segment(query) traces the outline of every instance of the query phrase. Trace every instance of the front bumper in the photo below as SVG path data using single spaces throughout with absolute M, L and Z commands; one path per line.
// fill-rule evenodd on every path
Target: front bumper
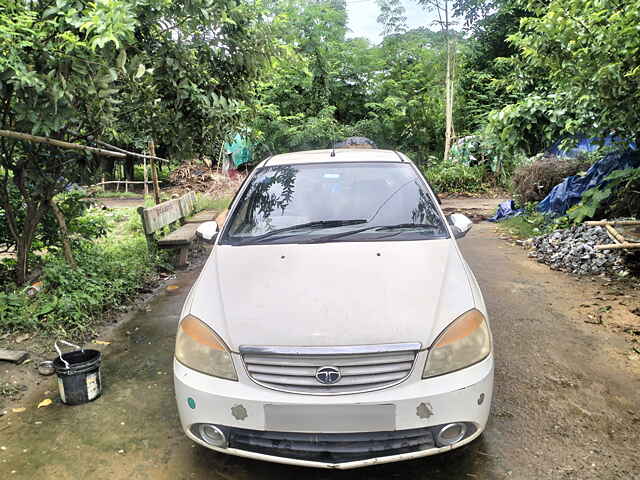
M 347 395 L 321 396 L 285 393 L 259 386 L 251 381 L 242 370 L 238 369 L 239 381 L 222 380 L 192 370 L 174 360 L 174 377 L 176 397 L 181 424 L 187 436 L 201 445 L 223 453 L 287 464 L 326 468 L 345 469 L 398 461 L 432 455 L 463 446 L 478 437 L 485 428 L 489 413 L 493 389 L 493 357 L 491 355 L 480 363 L 453 373 L 425 380 L 420 379 L 422 369 L 415 369 L 407 380 L 396 386 L 383 390 Z M 389 426 L 381 430 L 379 420 L 356 413 L 344 421 L 335 422 L 329 417 L 340 411 L 342 405 L 345 410 L 361 408 L 363 412 L 376 406 L 393 407 L 390 411 Z M 468 427 L 466 435 L 459 442 L 446 446 L 438 446 L 433 435 L 437 426 L 463 421 Z M 228 448 L 213 447 L 200 438 L 194 426 L 203 423 L 214 424 L 221 427 L 230 439 Z M 318 455 L 323 445 L 333 445 L 335 440 L 344 441 L 338 447 L 353 452 L 348 446 L 366 442 L 372 445 L 369 455 L 342 456 Z M 285 412 L 290 409 L 292 416 L 278 419 L 277 433 L 273 427 L 274 421 L 268 414 L 274 406 Z M 292 442 L 311 446 L 309 455 L 293 454 Z M 318 428 L 324 417 L 330 428 Z M 417 365 L 424 364 L 423 352 L 416 360 Z

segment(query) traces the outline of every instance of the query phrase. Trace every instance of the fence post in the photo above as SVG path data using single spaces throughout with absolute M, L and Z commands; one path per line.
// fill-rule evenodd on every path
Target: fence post
M 157 206 L 160 202 L 160 196 L 158 178 L 157 171 L 154 158 L 156 154 L 155 151 L 155 146 L 154 141 L 152 138 L 149 142 L 149 151 L 151 156 L 150 160 L 150 164 L 153 182 L 154 196 L 155 203 Z
M 149 194 L 148 183 L 147 162 L 147 158 L 145 156 L 143 159 L 143 169 L 144 189 L 144 195 L 145 197 Z

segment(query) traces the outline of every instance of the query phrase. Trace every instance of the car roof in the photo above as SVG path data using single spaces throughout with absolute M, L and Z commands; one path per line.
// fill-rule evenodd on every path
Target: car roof
M 265 166 L 282 165 L 309 163 L 365 162 L 393 162 L 397 163 L 410 161 L 407 157 L 400 153 L 392 150 L 355 148 L 332 149 L 305 151 L 281 154 L 270 157 L 259 164 L 259 167 Z M 331 155 L 334 150 L 336 155 Z

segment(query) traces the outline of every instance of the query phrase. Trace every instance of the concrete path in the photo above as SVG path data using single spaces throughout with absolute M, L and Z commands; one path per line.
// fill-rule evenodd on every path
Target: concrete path
M 480 223 L 460 244 L 480 283 L 491 315 L 497 359 L 495 399 L 490 423 L 484 436 L 464 451 L 408 462 L 343 472 L 306 469 L 258 462 L 217 454 L 189 442 L 180 430 L 173 395 L 171 366 L 177 317 L 182 303 L 198 272 L 181 273 L 173 284 L 176 288 L 166 290 L 130 321 L 112 333 L 113 343 L 104 349 L 104 395 L 92 403 L 71 408 L 57 402 L 47 408 L 35 409 L 44 391 L 21 413 L 10 413 L 0 420 L 0 479 L 258 479 L 265 480 L 322 479 L 404 479 L 427 480 L 452 479 L 640 479 L 637 448 L 640 444 L 640 381 L 638 365 L 628 358 L 629 347 L 623 337 L 586 323 L 575 314 L 575 306 L 594 293 L 593 283 L 577 281 L 530 261 L 522 250 L 497 239 L 491 224 Z M 50 376 L 45 386 L 51 398 L 57 398 L 55 379 Z

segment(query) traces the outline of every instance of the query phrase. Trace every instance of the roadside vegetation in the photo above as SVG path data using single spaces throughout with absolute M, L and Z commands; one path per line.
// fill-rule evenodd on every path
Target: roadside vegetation
M 37 280 L 25 287 L 18 287 L 12 284 L 10 275 L 11 259 L 3 262 L 3 290 L 0 294 L 0 328 L 16 331 L 36 330 L 62 336 L 78 336 L 91 334 L 96 321 L 103 318 L 103 314 L 130 303 L 142 287 L 156 280 L 158 267 L 167 263 L 166 256 L 160 253 L 149 253 L 136 209 L 121 209 L 110 211 L 92 209 L 77 216 L 70 224 L 74 246 L 74 255 L 77 265 L 74 269 L 68 264 L 57 247 L 51 245 L 33 256 L 33 269 L 38 272 Z M 88 231 L 87 225 L 91 226 L 91 236 L 87 235 Z M 84 226 L 80 234 L 80 225 Z
M 57 197 L 59 204 L 67 210 L 72 202 L 76 213 L 69 223 L 76 267 L 71 267 L 66 261 L 58 246 L 51 242 L 46 248 L 43 240 L 36 242 L 43 247 L 31 257 L 31 270 L 38 272 L 27 286 L 19 287 L 12 282 L 11 269 L 14 260 L 6 258 L 1 262 L 0 293 L 0 329 L 14 331 L 35 331 L 65 337 L 87 337 L 94 333 L 96 325 L 108 315 L 128 307 L 137 297 L 141 290 L 149 290 L 158 284 L 158 272 L 173 272 L 168 253 L 159 249 L 150 253 L 143 231 L 140 217 L 136 208 L 120 208 L 108 210 L 88 208 L 89 200 L 83 198 L 83 191 Z M 213 199 L 204 195 L 196 195 L 196 211 L 207 209 L 219 211 L 227 207 L 230 198 Z M 152 198 L 147 196 L 146 205 L 153 206 Z

